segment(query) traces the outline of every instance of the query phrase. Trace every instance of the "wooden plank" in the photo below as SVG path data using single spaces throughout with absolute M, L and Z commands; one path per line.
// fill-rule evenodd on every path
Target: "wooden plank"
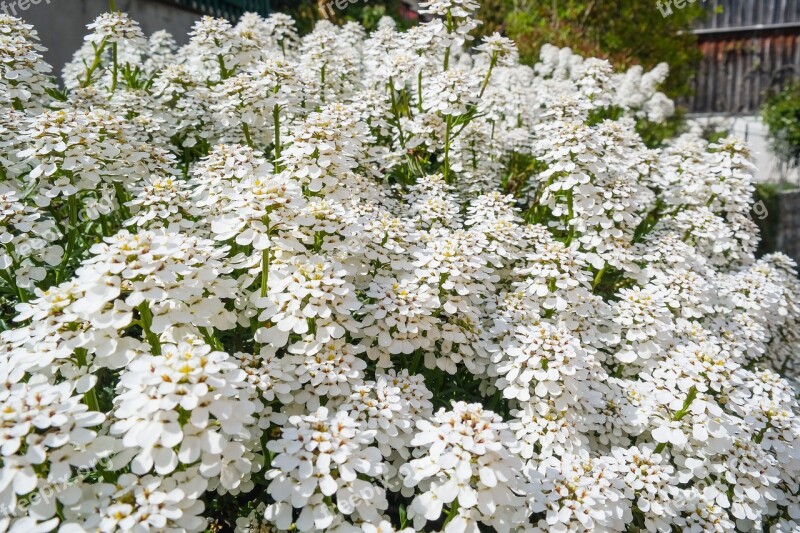
M 699 28 L 719 29 L 755 25 L 762 25 L 800 22 L 800 0 L 712 0 L 706 3 L 711 16 L 698 23 Z M 722 9 L 721 13 L 717 12 L 720 5 Z

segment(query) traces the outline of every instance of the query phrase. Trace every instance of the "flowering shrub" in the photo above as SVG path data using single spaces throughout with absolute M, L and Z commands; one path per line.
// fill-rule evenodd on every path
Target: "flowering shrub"
M 518 64 L 514 44 L 497 34 L 470 48 L 474 0 L 427 0 L 433 20 L 401 34 L 387 19 L 369 36 L 357 25 L 320 22 L 311 34 L 298 38 L 289 17 L 246 15 L 236 27 L 218 19 L 202 18 L 180 50 L 163 31 L 148 38 L 123 13 L 101 15 L 63 75 L 65 91 L 50 83 L 35 32 L 17 18 L 0 17 L 1 332 L 0 529 L 14 531 L 436 531 L 800 531 L 800 424 L 796 387 L 800 287 L 792 261 L 779 254 L 756 260 L 757 230 L 749 216 L 751 166 L 746 147 L 731 138 L 710 144 L 690 133 L 658 150 L 647 149 L 634 129 L 635 119 L 664 120 L 673 106 L 657 89 L 667 68 L 617 74 L 604 62 L 546 46 L 534 69 Z

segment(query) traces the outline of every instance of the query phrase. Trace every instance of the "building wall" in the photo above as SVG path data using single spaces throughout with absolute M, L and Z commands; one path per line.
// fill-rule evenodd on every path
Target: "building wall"
M 44 55 L 46 60 L 54 67 L 54 73 L 59 74 L 64 64 L 71 59 L 74 52 L 80 47 L 87 32 L 86 25 L 90 23 L 100 14 L 109 10 L 109 0 L 41 0 L 35 5 L 31 4 L 26 10 L 20 11 L 20 0 L 5 0 L 7 14 L 12 14 L 10 8 L 14 6 L 18 16 L 35 27 L 43 44 L 48 50 Z M 188 39 L 188 33 L 196 20 L 200 18 L 199 14 L 153 0 L 115 0 L 116 9 L 126 12 L 140 24 L 145 35 L 149 35 L 155 31 L 164 29 L 172 33 L 178 43 L 183 45 Z

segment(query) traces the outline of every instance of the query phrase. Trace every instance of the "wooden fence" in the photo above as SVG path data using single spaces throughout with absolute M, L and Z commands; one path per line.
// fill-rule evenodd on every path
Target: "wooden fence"
M 706 0 L 711 15 L 695 30 L 703 57 L 694 85 L 694 94 L 688 101 L 689 110 L 694 113 L 735 114 L 756 114 L 768 91 L 781 87 L 793 78 L 800 78 L 800 0 Z
M 268 15 L 270 11 L 270 4 L 269 0 L 160 0 L 166 3 L 180 6 L 195 12 L 216 17 L 226 18 L 235 24 L 245 12 L 254 12 L 264 16 Z

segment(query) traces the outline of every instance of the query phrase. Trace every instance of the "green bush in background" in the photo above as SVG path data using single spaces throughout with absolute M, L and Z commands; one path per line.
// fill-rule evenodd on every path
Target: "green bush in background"
M 768 98 L 762 110 L 763 119 L 769 130 L 771 147 L 784 164 L 793 167 L 800 165 L 800 84 L 796 83 L 772 95 Z
M 666 61 L 670 66 L 671 74 L 663 90 L 673 98 L 689 94 L 689 83 L 700 56 L 696 38 L 690 31 L 693 23 L 705 15 L 707 9 L 702 2 L 689 3 L 682 9 L 673 9 L 672 15 L 664 17 L 653 0 L 618 0 L 614 2 L 595 0 L 483 0 L 479 18 L 485 21 L 484 32 L 501 30 L 517 42 L 523 61 L 530 63 L 535 62 L 542 44 L 549 43 L 562 47 L 567 46 L 586 57 L 600 57 L 608 59 L 620 70 L 638 63 L 647 69 Z

